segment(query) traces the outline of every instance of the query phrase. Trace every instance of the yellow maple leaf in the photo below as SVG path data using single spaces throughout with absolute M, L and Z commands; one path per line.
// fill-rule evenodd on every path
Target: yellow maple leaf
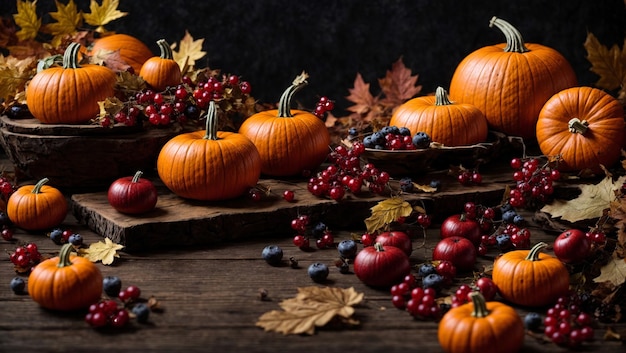
M 357 292 L 352 288 L 344 289 L 332 287 L 321 287 L 312 286 L 308 287 L 298 288 L 298 293 L 296 297 L 284 300 L 279 304 L 283 310 L 273 310 L 262 315 L 256 325 L 263 328 L 267 331 L 273 331 L 285 334 L 306 334 L 311 335 L 315 332 L 315 328 L 324 326 L 334 318 L 339 316 L 346 324 L 357 325 L 358 321 L 349 319 L 355 311 L 353 307 L 363 300 L 364 294 Z
M 551 203 L 544 206 L 540 211 L 548 213 L 554 218 L 559 217 L 564 220 L 572 222 L 598 218 L 602 216 L 605 210 L 610 208 L 612 203 L 615 199 L 615 191 L 620 189 L 623 184 L 626 180 L 626 176 L 621 177 L 614 182 L 611 177 L 607 176 L 597 184 L 586 184 L 580 186 L 581 192 L 577 198 L 570 200 L 555 200 Z
M 626 83 L 626 38 L 622 49 L 617 45 L 613 45 L 610 49 L 600 43 L 596 37 L 592 33 L 588 33 L 584 46 L 587 52 L 587 59 L 592 64 L 591 71 L 601 76 L 596 85 L 609 90 L 617 89 Z
M 391 198 L 381 201 L 376 205 L 371 208 L 372 213 L 370 217 L 365 220 L 366 227 L 368 232 L 372 233 L 403 217 L 408 217 L 413 211 L 411 204 L 400 197 L 391 197 Z
M 9 101 L 11 97 L 14 97 L 18 92 L 23 91 L 26 83 L 35 74 L 36 66 L 36 60 L 32 57 L 21 60 L 12 56 L 6 57 L 0 55 L 0 100 Z
M 173 58 L 179 65 L 184 75 L 190 68 L 195 67 L 195 62 L 205 56 L 206 52 L 202 50 L 204 38 L 196 40 L 192 37 L 188 31 L 185 31 L 185 35 L 178 45 L 176 42 L 171 45 L 173 52 Z M 178 46 L 178 51 L 173 50 Z
M 129 13 L 122 12 L 117 9 L 119 5 L 119 0 L 103 0 L 100 6 L 95 0 L 91 0 L 90 5 L 90 9 L 91 13 L 84 13 L 83 18 L 87 24 L 98 27 L 94 30 L 101 33 L 105 31 L 104 26 L 114 20 L 118 19 L 127 15 Z
M 36 7 L 37 1 L 17 0 L 17 14 L 13 15 L 15 22 L 20 28 L 20 30 L 16 32 L 18 39 L 23 40 L 34 39 L 40 30 L 42 21 L 36 14 Z
M 51 41 L 52 46 L 56 47 L 60 44 L 63 37 L 67 35 L 73 35 L 82 24 L 82 16 L 80 11 L 78 11 L 77 7 L 73 0 L 69 0 L 71 1 L 66 5 L 55 0 L 57 11 L 55 12 L 50 12 L 50 16 L 58 22 L 46 24 L 43 28 L 42 31 L 52 34 L 54 37 Z
M 105 242 L 100 241 L 95 243 L 90 244 L 89 248 L 85 249 L 79 249 L 79 254 L 84 257 L 93 262 L 101 261 L 103 265 L 108 265 L 112 264 L 115 258 L 119 258 L 119 254 L 116 252 L 124 248 L 124 246 L 119 244 L 113 243 L 109 238 L 105 238 Z

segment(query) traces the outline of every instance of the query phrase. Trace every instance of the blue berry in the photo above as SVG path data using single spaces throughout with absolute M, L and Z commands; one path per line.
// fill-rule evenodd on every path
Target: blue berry
M 411 132 L 409 128 L 405 127 L 401 127 L 400 129 L 399 127 L 399 134 L 403 136 L 411 136 Z
M 496 236 L 496 240 L 497 244 L 501 251 L 506 251 L 512 248 L 513 246 L 509 235 L 507 234 L 499 234 Z
M 368 135 L 363 139 L 363 143 L 366 148 L 373 148 L 375 147 L 376 143 L 373 139 L 371 135 Z
M 386 142 L 385 135 L 385 134 L 380 131 L 376 132 L 371 135 L 373 140 L 375 144 L 384 146 Z
M 400 135 L 400 128 L 396 126 L 389 126 L 388 133 L 394 135 Z
M 418 270 L 418 274 L 423 278 L 431 274 L 435 274 L 437 273 L 436 268 L 433 264 L 427 263 L 421 265 Z
M 329 269 L 327 265 L 323 263 L 316 262 L 316 263 L 311 264 L 308 268 L 308 274 L 313 281 L 318 283 L 323 282 L 326 280 L 329 274 Z
M 438 290 L 440 289 L 444 282 L 444 277 L 436 273 L 431 273 L 422 279 L 422 285 L 424 289 L 431 288 Z
M 268 245 L 263 249 L 262 254 L 263 259 L 269 264 L 272 265 L 277 265 L 281 263 L 283 256 L 283 250 L 277 245 Z
M 431 142 L 430 136 L 427 133 L 423 132 L 418 132 L 413 136 L 412 141 L 413 145 L 417 148 L 420 149 L 424 149 L 429 147 Z
M 513 223 L 516 225 L 520 225 L 523 224 L 525 220 L 522 215 L 517 214 L 519 215 L 515 215 L 513 219 Z
M 63 230 L 59 228 L 54 228 L 49 234 L 50 239 L 56 244 L 58 245 L 62 245 L 63 241 L 63 236 L 62 238 L 63 232 Z
M 358 134 L 358 129 L 354 127 L 351 127 L 348 132 L 349 135 L 352 136 L 357 136 Z
M 502 214 L 502 221 L 506 223 L 514 223 L 514 217 L 518 215 L 516 211 L 512 209 L 507 211 Z
M 399 182 L 400 188 L 403 192 L 411 192 L 414 190 L 414 186 L 413 181 L 410 177 L 403 177 L 405 178 L 401 178 Z
M 150 314 L 150 309 L 147 304 L 143 303 L 139 303 L 132 307 L 132 312 L 135 316 L 138 323 L 143 323 L 147 322 Z
M 312 228 L 312 235 L 316 238 L 321 238 L 324 234 L 324 233 L 327 229 L 327 228 L 326 224 L 320 221 Z
M 357 244 L 354 240 L 350 239 L 346 240 L 344 240 L 340 241 L 337 247 L 339 253 L 342 258 L 349 259 L 353 259 L 356 257 L 357 251 Z
M 441 181 L 439 180 L 431 180 L 429 185 L 433 188 L 438 189 L 441 187 Z
M 121 289 L 122 283 L 120 278 L 116 276 L 107 276 L 103 278 L 103 292 L 110 297 L 118 297 L 119 293 Z
M 10 281 L 10 286 L 12 290 L 15 294 L 20 294 L 24 293 L 25 287 L 25 281 L 20 277 L 15 277 Z
M 503 214 L 508 211 L 513 210 L 514 210 L 513 206 L 511 206 L 511 205 L 507 203 L 508 204 L 502 205 L 500 209 L 502 214 Z
M 75 246 L 82 246 L 83 244 L 83 237 L 79 234 L 75 233 L 70 236 L 68 240 L 69 242 L 70 243 Z
M 529 312 L 524 318 L 524 324 L 527 330 L 534 331 L 539 331 L 540 328 L 543 322 L 543 318 L 542 317 L 539 313 L 535 312 Z

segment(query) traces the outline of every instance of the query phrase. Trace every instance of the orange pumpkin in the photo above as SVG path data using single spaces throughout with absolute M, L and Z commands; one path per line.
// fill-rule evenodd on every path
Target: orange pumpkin
M 181 70 L 177 62 L 173 59 L 172 50 L 168 43 L 163 39 L 156 41 L 161 53 L 160 57 L 153 57 L 147 60 L 142 66 L 139 75 L 154 89 L 158 91 L 162 91 L 169 87 L 175 86 L 181 83 L 182 79 Z
M 162 147 L 157 160 L 157 172 L 164 184 L 173 192 L 179 196 L 186 198 L 200 200 L 219 200 L 230 199 L 241 195 L 256 184 L 260 176 L 261 166 L 261 160 L 258 151 L 252 142 L 242 134 L 230 132 L 217 131 L 217 115 L 215 102 L 211 100 L 207 114 L 206 131 L 198 131 L 179 135 L 173 138 Z
M 33 300 L 43 307 L 48 309 L 65 311 L 82 309 L 98 302 L 102 295 L 103 283 L 103 277 L 98 267 L 89 260 L 72 254 L 73 246 L 69 243 L 63 245 L 58 256 L 43 261 L 34 267 L 28 278 L 28 293 Z
M 24 185 L 11 194 L 7 203 L 7 214 L 10 220 L 18 227 L 27 230 L 43 230 L 55 227 L 62 223 L 67 214 L 68 206 L 64 195 L 57 189 L 51 186 L 45 185 L 49 180 L 47 178 L 43 178 L 34 185 Z
M 307 84 L 307 76 L 304 72 L 296 78 L 291 86 L 285 90 L 280 99 L 278 109 L 269 110 L 257 113 L 246 119 L 240 127 L 239 132 L 250 139 L 256 146 L 260 154 L 262 162 L 262 173 L 269 176 L 289 176 L 300 175 L 303 171 L 316 169 L 325 160 L 329 153 L 330 135 L 324 123 L 312 113 L 306 111 L 290 109 L 291 99 L 294 94 Z
M 77 43 L 71 43 L 63 54 L 63 67 L 51 67 L 37 73 L 29 83 L 26 91 L 27 103 L 30 113 L 37 119 L 43 123 L 56 124 L 78 124 L 85 123 L 96 117 L 100 110 L 98 102 L 114 95 L 114 86 L 117 78 L 113 71 L 103 66 L 88 64 L 80 66 L 78 62 L 78 53 L 81 45 Z
M 496 285 L 502 297 L 515 304 L 531 307 L 540 307 L 554 304 L 558 298 L 567 294 L 569 290 L 569 272 L 560 260 L 541 251 L 547 247 L 546 243 L 540 242 L 528 250 L 516 250 L 508 252 L 496 259 L 493 266 L 492 279 Z
M 389 123 L 390 126 L 407 127 L 414 134 L 418 132 L 425 132 L 430 136 L 431 140 L 447 146 L 455 146 L 470 145 L 486 141 L 488 132 L 487 121 L 481 111 L 471 104 L 454 103 L 450 101 L 447 93 L 444 88 L 438 86 L 434 96 L 427 96 L 410 99 L 395 110 Z
M 609 167 L 618 161 L 624 141 L 625 128 L 623 107 L 615 98 L 599 89 L 588 87 L 575 87 L 561 91 L 547 101 L 540 113 L 536 127 L 537 141 L 543 154 L 551 156 L 560 155 L 561 159 L 558 165 L 559 169 L 565 171 L 579 171 L 585 169 L 589 169 L 596 173 L 602 172 L 601 166 Z
M 450 97 L 457 102 L 472 104 L 484 113 L 490 127 L 494 130 L 528 139 L 535 137 L 535 127 L 539 113 L 546 101 L 557 92 L 578 85 L 574 70 L 564 57 L 553 49 L 539 44 L 525 43 L 519 31 L 509 23 L 494 16 L 489 26 L 495 26 L 503 32 L 506 38 L 506 43 L 483 47 L 466 56 L 457 67 L 453 75 L 450 86 Z
M 95 41 L 90 51 L 91 55 L 97 55 L 101 50 L 108 51 L 120 50 L 120 57 L 129 65 L 133 68 L 134 73 L 139 73 L 143 64 L 154 55 L 150 49 L 140 40 L 132 36 L 125 34 L 115 34 L 102 37 Z

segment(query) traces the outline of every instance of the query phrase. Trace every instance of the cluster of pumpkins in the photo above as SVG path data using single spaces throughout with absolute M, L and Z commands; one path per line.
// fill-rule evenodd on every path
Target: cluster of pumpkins
M 395 109 L 389 125 L 408 127 L 412 131 L 424 131 L 435 141 L 447 146 L 469 145 L 486 141 L 489 129 L 530 140 L 536 139 L 543 155 L 560 157 L 559 169 L 563 171 L 577 171 L 588 169 L 600 173 L 602 166 L 611 166 L 619 159 L 625 140 L 624 108 L 616 99 L 599 89 L 579 86 L 573 69 L 564 57 L 556 51 L 543 45 L 526 43 L 517 29 L 504 20 L 494 17 L 489 24 L 504 32 L 506 43 L 480 48 L 463 59 L 454 72 L 448 93 L 443 87 L 437 88 L 435 95 L 413 98 Z M 329 150 L 330 137 L 325 125 L 313 113 L 290 109 L 291 96 L 306 84 L 306 77 L 300 75 L 281 97 L 278 109 L 259 112 L 246 119 L 237 133 L 216 131 L 215 106 L 209 108 L 206 130 L 182 134 L 169 141 L 161 150 L 157 163 L 158 176 L 170 190 L 181 197 L 202 200 L 221 200 L 237 197 L 256 184 L 261 174 L 269 176 L 294 176 L 305 170 L 316 169 L 325 159 Z M 107 68 L 96 65 L 78 65 L 79 44 L 71 44 L 65 53 L 62 67 L 49 68 L 36 74 L 27 88 L 27 103 L 33 116 L 44 123 L 82 123 L 97 115 L 99 108 L 97 102 L 114 95 L 115 74 Z M 170 46 L 163 40 L 157 41 L 162 54 L 156 58 L 143 43 L 127 35 L 117 34 L 97 40 L 92 51 L 120 49 L 120 55 L 156 90 L 181 83 L 180 69 L 172 57 Z

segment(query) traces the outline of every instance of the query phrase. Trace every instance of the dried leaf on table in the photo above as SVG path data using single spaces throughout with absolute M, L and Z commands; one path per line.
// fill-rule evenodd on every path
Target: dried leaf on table
M 391 198 L 381 201 L 376 205 L 371 208 L 372 213 L 370 217 L 365 220 L 366 227 L 368 232 L 372 233 L 403 217 L 408 217 L 413 212 L 413 208 L 410 203 L 399 197 L 391 197 Z
M 104 238 L 104 242 L 100 241 L 95 243 L 90 244 L 89 248 L 85 249 L 79 249 L 79 255 L 84 257 L 93 262 L 101 261 L 103 265 L 108 265 L 112 264 L 115 258 L 119 258 L 119 254 L 117 254 L 117 251 L 123 249 L 124 246 L 113 242 L 108 238 Z
M 118 8 L 119 4 L 119 0 L 102 0 L 102 5 L 100 5 L 94 0 L 90 0 L 90 9 L 91 13 L 84 13 L 83 15 L 85 22 L 93 26 L 97 26 L 96 31 L 102 33 L 106 32 L 104 26 L 114 20 L 118 19 L 127 15 L 128 13 L 119 11 Z
M 358 321 L 351 319 L 354 309 L 353 307 L 361 302 L 364 295 L 355 291 L 353 287 L 346 289 L 331 287 L 320 287 L 313 286 L 309 287 L 298 288 L 298 293 L 295 298 L 283 300 L 280 305 L 283 310 L 273 310 L 262 315 L 255 325 L 263 328 L 267 331 L 273 331 L 285 334 L 314 334 L 315 328 L 324 326 L 337 317 L 347 324 L 358 324 Z
M 20 28 L 16 33 L 19 40 L 27 40 L 36 38 L 41 27 L 42 21 L 38 16 L 36 12 L 36 2 L 17 0 L 17 14 L 13 15 L 15 22 Z
M 574 222 L 590 219 L 594 219 L 603 216 L 605 210 L 609 209 L 616 196 L 615 192 L 620 189 L 623 184 L 626 180 L 626 176 L 623 176 L 614 181 L 610 177 L 606 177 L 597 184 L 588 184 L 580 186 L 581 192 L 577 198 L 567 201 L 559 200 L 555 200 L 551 203 L 544 206 L 540 211 L 548 213 L 553 217 L 560 217 L 564 220 Z

